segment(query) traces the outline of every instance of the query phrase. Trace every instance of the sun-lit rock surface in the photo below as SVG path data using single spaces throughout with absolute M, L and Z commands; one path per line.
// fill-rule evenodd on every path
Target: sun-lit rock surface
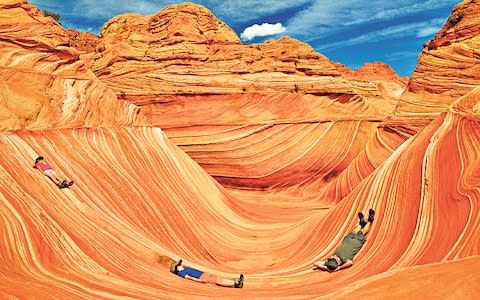
M 450 104 L 458 98 L 466 94 L 478 85 L 480 78 L 480 58 L 478 54 L 480 50 L 480 2 L 473 0 L 465 0 L 454 7 L 451 14 L 441 30 L 435 35 L 434 39 L 426 43 L 420 55 L 416 69 L 412 75 L 397 111 L 399 115 L 413 116 L 421 114 L 437 113 L 448 110 Z
M 375 83 L 379 91 L 386 97 L 399 97 L 404 91 L 409 78 L 399 77 L 389 65 L 379 62 L 367 63 L 355 71 L 339 63 L 334 63 L 337 69 L 348 79 L 354 83 L 358 82 L 368 82 Z
M 21 0 L 15 1 L 0 2 L 0 129 L 5 130 L 24 128 L 32 129 L 37 128 L 109 126 L 144 124 L 145 120 L 137 107 L 117 99 L 116 95 L 87 68 L 75 49 L 69 47 L 69 35 L 53 18 L 44 16 L 37 8 Z
M 361 118 L 382 119 L 394 110 L 398 99 L 385 99 L 381 93 L 389 94 L 392 88 L 397 93 L 398 87 L 379 88 L 378 84 L 366 80 L 352 81 L 344 78 L 333 63 L 321 54 L 316 52 L 308 45 L 288 37 L 259 44 L 242 44 L 234 32 L 225 24 L 217 19 L 204 7 L 190 3 L 178 5 L 172 5 L 151 16 L 127 14 L 113 18 L 105 24 L 101 32 L 101 41 L 85 61 L 97 76 L 116 92 L 119 98 L 138 105 L 152 124 L 163 127 L 167 123 L 202 124 L 205 117 L 210 123 L 221 124 L 292 122 L 300 120 L 318 120 L 345 118 L 354 111 Z M 293 112 L 286 108 L 284 102 L 293 100 L 290 107 Z
M 22 131 L 1 134 L 1 225 L 2 295 L 31 299 L 38 297 L 80 299 L 111 299 L 119 296 L 149 299 L 176 297 L 199 298 L 203 297 L 268 299 L 275 298 L 309 298 L 352 290 L 370 277 L 397 270 L 401 274 L 413 266 L 436 263 L 435 280 L 450 290 L 449 261 L 480 254 L 477 234 L 480 225 L 478 205 L 480 194 L 478 147 L 480 143 L 480 122 L 476 118 L 450 113 L 440 117 L 418 134 L 405 142 L 383 163 L 326 213 L 322 209 L 322 203 L 311 201 L 296 208 L 294 203 L 267 201 L 258 203 L 263 218 L 250 217 L 248 211 L 249 201 L 222 188 L 203 170 L 155 128 L 117 129 L 71 129 L 30 132 Z M 357 211 L 376 208 L 377 217 L 367 242 L 350 269 L 332 274 L 310 270 L 313 262 L 331 253 L 344 234 L 354 225 Z M 164 265 L 157 263 L 159 255 L 179 256 L 206 270 L 223 272 L 232 276 L 242 272 L 247 275 L 244 289 L 232 289 L 203 285 L 173 276 Z M 43 154 L 55 166 L 76 182 L 71 190 L 59 190 L 39 172 L 30 167 L 37 154 Z M 385 289 L 376 288 L 379 293 L 388 293 L 388 281 Z M 472 289 L 460 294 L 468 299 Z
M 121 15 L 105 24 L 102 38 L 68 31 L 26 2 L 9 0 L 0 3 L 0 91 L 2 110 L 0 141 L 0 299 L 239 299 L 391 298 L 426 297 L 464 299 L 479 299 L 478 281 L 480 213 L 478 204 L 480 196 L 480 92 L 478 88 L 451 101 L 446 113 L 425 118 L 421 109 L 414 117 L 391 117 L 398 100 L 398 92 L 405 83 L 382 64 L 371 64 L 354 72 L 333 63 L 307 45 L 288 38 L 257 45 L 242 45 L 233 31 L 200 6 L 189 4 L 171 6 L 152 16 Z M 328 256 L 357 221 L 357 213 L 372 207 L 377 211 L 375 223 L 352 268 L 331 274 L 312 270 L 312 263 Z M 233 277 L 244 272 L 246 279 L 242 290 L 200 284 L 176 277 L 167 270 L 168 258 L 182 258 L 195 267 Z M 57 169 L 76 182 L 71 189 L 59 190 L 31 164 L 41 154 Z M 418 91 L 418 103 L 428 100 L 425 93 Z
M 76 49 L 77 51 L 82 52 L 89 53 L 94 52 L 96 47 L 100 40 L 101 39 L 97 36 L 88 32 L 80 32 L 74 29 L 70 29 L 65 31 L 69 37 L 69 45 Z

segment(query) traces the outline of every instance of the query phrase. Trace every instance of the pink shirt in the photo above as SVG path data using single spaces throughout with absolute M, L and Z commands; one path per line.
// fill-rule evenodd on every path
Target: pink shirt
M 36 167 L 43 171 L 43 172 L 50 169 L 53 170 L 53 167 L 45 163 L 40 163 L 42 162 L 38 163 L 37 163 Z

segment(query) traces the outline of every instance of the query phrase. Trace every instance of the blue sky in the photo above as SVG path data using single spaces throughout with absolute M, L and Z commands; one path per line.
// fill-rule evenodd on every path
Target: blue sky
M 192 2 L 205 6 L 218 18 L 230 26 L 245 43 L 257 43 L 287 35 L 309 44 L 319 52 L 325 55 L 331 60 L 341 63 L 356 70 L 367 62 L 381 61 L 390 65 L 400 76 L 410 76 L 416 65 L 423 43 L 433 37 L 446 21 L 453 7 L 462 1 L 442 0 L 336 0 L 197 0 Z M 144 15 L 155 14 L 167 5 L 186 2 L 167 0 L 28 0 L 41 9 L 60 13 L 61 17 L 60 21 L 65 28 L 74 28 L 80 31 L 89 31 L 97 34 L 106 21 L 116 15 L 129 12 L 134 12 Z

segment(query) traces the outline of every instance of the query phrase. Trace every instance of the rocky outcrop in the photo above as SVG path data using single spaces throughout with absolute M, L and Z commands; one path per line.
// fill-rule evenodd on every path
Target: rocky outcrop
M 478 54 L 480 43 L 480 2 L 473 0 L 466 0 L 456 5 L 443 27 L 435 36 L 433 40 L 425 43 L 416 68 L 410 80 L 397 110 L 397 114 L 411 116 L 420 114 L 437 113 L 448 110 L 449 105 L 458 98 L 466 94 L 478 85 L 480 78 L 480 58 Z
M 169 6 L 155 15 L 147 16 L 128 14 L 115 17 L 104 25 L 101 33 L 102 39 L 94 54 L 85 60 L 96 75 L 117 93 L 120 98 L 140 106 L 152 124 L 159 126 L 180 122 L 204 125 L 198 118 L 204 116 L 214 123 L 252 124 L 278 122 L 296 122 L 300 119 L 310 119 L 310 113 L 290 119 L 291 114 L 276 101 L 271 101 L 269 106 L 262 105 L 261 99 L 279 99 L 285 95 L 294 100 L 289 107 L 294 111 L 307 110 L 312 104 L 316 107 L 325 108 L 313 112 L 312 120 L 324 120 L 326 115 L 322 113 L 330 108 L 367 118 L 382 119 L 393 110 L 397 100 L 384 100 L 378 84 L 364 80 L 353 83 L 344 77 L 326 57 L 314 51 L 310 46 L 288 37 L 268 41 L 262 44 L 244 45 L 229 27 L 217 19 L 204 7 L 188 3 Z M 171 111 L 176 114 L 180 106 L 183 114 L 180 118 L 168 119 Z M 212 107 L 216 107 L 216 117 L 212 118 Z M 380 103 L 383 103 L 382 113 L 378 114 Z M 240 108 L 241 112 L 229 113 Z M 195 110 L 196 114 L 184 114 Z M 334 112 L 332 118 L 340 118 Z
M 51 17 L 46 17 L 35 7 L 22 0 L 0 3 L 0 129 L 4 130 L 44 128 L 73 127 L 110 126 L 142 124 L 145 120 L 136 107 L 125 102 L 118 101 L 117 97 L 104 83 L 100 82 L 80 58 L 78 52 L 70 46 L 70 38 L 66 31 Z
M 94 37 L 85 44 L 72 41 L 83 35 L 67 31 L 24 1 L 7 0 L 0 3 L 0 124 L 11 132 L 0 132 L 0 237 L 0 298 L 44 299 L 197 299 L 216 298 L 272 299 L 429 296 L 445 298 L 454 290 L 459 298 L 478 299 L 478 261 L 480 144 L 479 89 L 475 89 L 457 99 L 431 122 L 420 109 L 417 118 L 388 118 L 398 100 L 388 87 L 379 88 L 384 80 L 402 86 L 402 81 L 379 63 L 354 71 L 335 65 L 303 43 L 287 38 L 256 45 L 242 45 L 234 33 L 205 9 L 192 4 L 173 5 L 153 16 L 121 15 L 106 24 L 92 53 Z M 312 271 L 313 263 L 331 255 L 345 234 L 358 222 L 357 212 L 375 208 L 376 217 L 366 242 L 350 269 L 332 273 Z M 191 266 L 226 277 L 246 274 L 244 289 L 231 289 L 199 284 L 170 274 L 167 263 L 180 257 Z M 59 189 L 31 165 L 40 154 L 60 173 L 76 182 L 70 189 Z M 155 127 L 146 125 L 137 104 Z M 458 278 L 462 278 L 461 289 L 457 289 Z M 423 282 L 435 275 L 435 282 Z M 420 103 L 422 93 L 412 103 Z
M 90 53 L 94 52 L 97 45 L 100 41 L 100 37 L 88 32 L 80 32 L 74 29 L 69 29 L 65 31 L 69 37 L 69 45 L 74 48 L 80 53 Z
M 398 76 L 389 65 L 379 62 L 367 63 L 355 71 L 339 63 L 334 63 L 337 69 L 348 79 L 354 83 L 357 82 L 362 82 L 375 83 L 377 87 L 384 97 L 394 97 L 398 98 L 403 92 L 409 79 L 407 78 Z
M 478 263 L 476 259 L 470 260 L 474 265 L 462 263 L 463 259 L 480 254 L 478 247 L 479 208 L 474 204 L 478 202 L 480 123 L 478 119 L 452 112 L 441 116 L 413 138 L 408 139 L 369 175 L 358 182 L 348 175 L 337 189 L 352 189 L 336 203 L 326 203 L 313 199 L 294 201 L 287 195 L 308 193 L 301 181 L 286 194 L 229 192 L 218 184 L 188 156 L 167 139 L 159 128 L 83 129 L 27 131 L 0 134 L 2 157 L 0 168 L 2 175 L 0 213 L 2 217 L 0 255 L 3 297 L 34 298 L 55 295 L 60 298 L 87 299 L 126 297 L 152 299 L 176 297 L 183 298 L 239 297 L 261 299 L 286 298 L 342 297 L 346 293 L 359 294 L 359 285 L 375 281 L 376 296 L 390 293 L 392 281 L 404 283 L 412 288 L 432 289 L 433 295 L 444 296 L 442 292 L 435 291 L 436 284 L 412 283 L 411 278 L 425 278 L 416 271 L 418 267 L 437 276 L 435 282 L 447 290 L 454 290 L 450 264 L 467 267 L 466 272 Z M 330 274 L 311 270 L 313 262 L 329 256 L 344 236 L 357 222 L 357 212 L 371 207 L 376 210 L 376 218 L 367 241 L 350 269 Z M 292 161 L 290 146 L 309 148 L 314 131 L 300 131 L 288 139 L 280 133 L 264 136 L 272 142 L 261 143 L 259 147 L 274 145 L 275 137 L 289 145 L 274 147 L 270 152 L 282 166 L 297 165 L 309 169 L 318 164 L 328 165 L 339 161 L 339 145 L 315 148 L 325 156 L 320 161 L 313 151 Z M 215 288 L 175 277 L 164 263 L 168 258 L 181 256 L 185 262 L 203 270 L 231 277 L 246 274 L 244 289 Z M 31 168 L 32 160 L 39 154 L 44 155 L 52 165 L 76 182 L 71 189 L 59 190 L 39 172 Z M 473 280 L 472 288 L 458 291 L 459 297 L 479 297 Z M 291 172 L 287 177 L 277 178 L 278 183 L 289 180 L 290 175 L 300 180 L 300 175 Z M 370 161 L 361 158 L 356 166 L 362 171 Z M 380 133 L 379 145 L 384 140 L 390 143 L 388 134 Z M 365 154 L 377 157 L 368 147 Z M 456 268 L 458 276 L 467 275 Z M 339 134 L 347 142 L 351 137 Z M 350 150 L 343 153 L 346 162 Z M 318 176 L 311 168 L 310 177 Z M 387 277 L 394 272 L 400 276 Z M 222 168 L 220 160 L 215 163 Z

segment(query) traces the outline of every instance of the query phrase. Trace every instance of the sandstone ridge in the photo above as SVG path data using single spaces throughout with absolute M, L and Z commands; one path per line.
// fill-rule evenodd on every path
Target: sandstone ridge
M 113 126 L 144 124 L 146 120 L 136 107 L 126 102 L 119 102 L 115 94 L 104 83 L 100 82 L 90 69 L 85 65 L 76 49 L 70 47 L 71 41 L 70 36 L 52 17 L 46 17 L 34 6 L 30 5 L 25 1 L 9 1 L 0 5 L 0 78 L 0 129 L 5 130 L 74 127 Z
M 459 97 L 465 95 L 478 85 L 480 77 L 480 57 L 477 53 L 480 49 L 480 37 L 478 33 L 480 29 L 480 2 L 473 0 L 465 0 L 454 7 L 451 14 L 440 31 L 435 35 L 434 39 L 426 43 L 420 55 L 417 66 L 408 84 L 406 91 L 403 96 L 404 101 L 401 101 L 397 110 L 398 115 L 414 116 L 421 114 L 437 114 L 448 109 L 449 105 Z

